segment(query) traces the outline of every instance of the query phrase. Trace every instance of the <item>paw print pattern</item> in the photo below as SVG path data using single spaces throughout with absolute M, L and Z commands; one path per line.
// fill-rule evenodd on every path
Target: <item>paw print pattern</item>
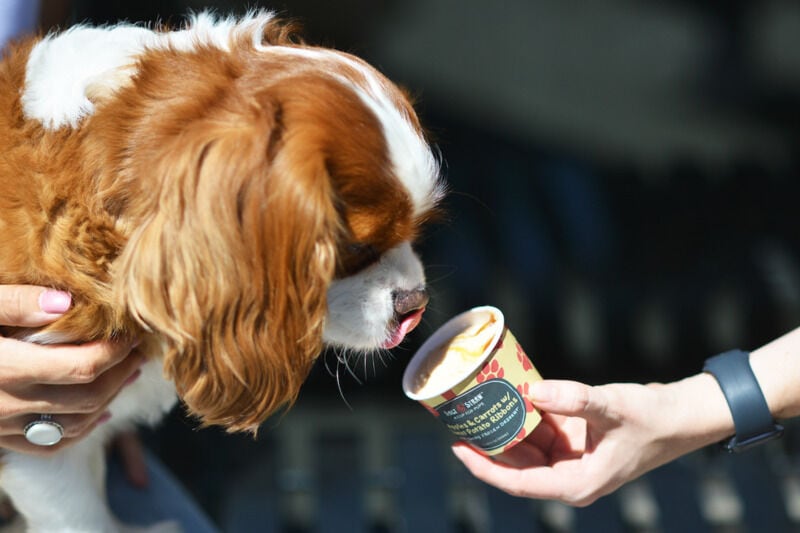
M 508 450 L 513 447 L 521 441 L 524 440 L 527 435 L 527 430 L 523 427 L 514 438 L 513 440 L 503 447 L 503 451 Z
M 522 397 L 525 405 L 525 409 L 527 413 L 534 412 L 534 406 L 529 399 L 530 391 L 531 386 L 529 382 L 525 382 L 517 386 L 517 390 Z
M 520 345 L 517 343 L 516 349 L 517 353 L 517 357 L 520 362 L 523 369 L 526 372 L 533 369 L 533 365 L 532 364 Z
M 479 374 L 476 379 L 479 384 L 492 379 L 503 378 L 505 373 L 503 368 L 501 367 L 500 363 L 497 359 L 493 359 L 490 363 L 484 366 Z
M 439 416 L 439 412 L 433 408 L 422 402 L 419 403 L 436 418 L 440 417 Z

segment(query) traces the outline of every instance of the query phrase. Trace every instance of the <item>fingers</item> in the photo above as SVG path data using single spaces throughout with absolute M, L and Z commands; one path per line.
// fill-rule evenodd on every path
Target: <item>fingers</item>
M 528 468 L 536 466 L 549 466 L 549 457 L 546 452 L 547 448 L 541 448 L 529 439 L 525 439 L 509 449 L 497 455 L 493 456 L 493 460 L 517 468 Z
M 602 390 L 597 388 L 574 381 L 545 380 L 534 383 L 531 392 L 532 401 L 536 407 L 545 412 L 561 415 L 576 416 L 587 419 L 601 419 L 607 411 L 607 400 Z
M 0 386 L 4 387 L 18 383 L 59 384 L 82 384 L 94 382 L 101 375 L 124 360 L 133 348 L 130 343 L 96 342 L 80 345 L 39 345 L 7 338 L 0 338 L 0 378 Z
M 545 495 L 539 494 L 534 495 L 533 487 L 529 478 L 529 470 L 521 469 L 517 467 L 496 461 L 489 457 L 483 455 L 464 443 L 457 443 L 452 446 L 452 450 L 455 455 L 476 478 L 514 496 L 529 497 L 537 497 L 551 499 L 556 499 L 557 495 L 553 492 Z M 552 484 L 541 486 L 552 491 Z
M 494 460 L 481 454 L 463 443 L 455 443 L 452 448 L 454 454 L 476 478 L 511 495 L 536 499 L 558 500 L 571 505 L 581 507 L 592 503 L 602 494 L 593 488 L 596 484 L 584 466 L 578 465 L 561 468 L 557 465 L 553 466 L 530 464 L 524 467 L 517 466 Z M 519 462 L 521 456 L 517 456 L 513 462 Z M 536 455 L 531 455 L 529 459 L 534 459 Z M 511 450 L 526 444 L 522 443 Z
M 62 414 L 53 416 L 53 420 L 63 427 L 64 432 L 63 438 L 76 438 L 88 432 L 99 423 L 105 421 L 110 418 L 110 412 L 105 409 L 96 412 L 85 414 Z M 0 420 L 0 438 L 14 436 L 23 436 L 24 429 L 29 423 L 38 419 L 38 415 L 25 414 Z
M 139 354 L 133 354 L 97 377 L 94 381 L 83 384 L 55 385 L 26 385 L 19 388 L 9 385 L 0 390 L 0 417 L 5 418 L 26 413 L 44 413 L 51 414 L 72 413 L 85 414 L 97 412 L 106 406 L 116 395 L 122 387 L 136 379 L 140 372 L 139 368 L 145 359 Z
M 61 415 L 53 419 L 64 427 L 64 436 L 60 442 L 51 446 L 36 445 L 29 442 L 22 433 L 25 425 L 34 418 L 28 416 L 25 421 L 19 428 L 15 434 L 5 435 L 0 435 L 0 448 L 37 456 L 49 456 L 77 442 L 87 435 L 99 425 L 107 421 L 110 417 L 106 411 L 80 418 Z
M 45 325 L 53 321 L 68 310 L 71 304 L 71 296 L 66 292 L 49 289 L 42 287 L 23 285 L 0 285 L 0 325 L 24 327 L 33 327 Z
M 81 345 L 40 345 L 0 336 L 0 447 L 34 455 L 50 455 L 84 437 L 98 425 L 109 418 L 107 407 L 122 387 L 137 378 L 144 358 L 138 353 L 130 354 L 135 345 L 119 342 L 94 342 Z M 72 301 L 69 293 L 43 287 L 20 285 L 0 285 L 0 326 L 21 327 L 37 327 L 51 323 L 70 309 Z M 54 414 L 53 419 L 63 427 L 63 439 L 53 446 L 38 446 L 27 441 L 23 434 L 25 426 L 43 413 Z

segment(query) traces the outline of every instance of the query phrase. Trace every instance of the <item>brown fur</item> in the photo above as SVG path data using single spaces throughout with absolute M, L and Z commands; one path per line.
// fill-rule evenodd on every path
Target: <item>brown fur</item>
M 221 424 L 232 430 L 252 430 L 271 413 L 294 400 L 321 347 L 326 289 L 333 278 L 360 270 L 382 252 L 414 235 L 410 201 L 391 171 L 380 124 L 353 92 L 301 62 L 254 51 L 247 43 L 238 43 L 230 53 L 207 47 L 191 53 L 166 50 L 146 52 L 134 71 L 116 73 L 129 78 L 118 91 L 99 84 L 90 93 L 98 107 L 78 128 L 49 131 L 23 117 L 20 100 L 30 42 L 11 50 L 0 66 L 0 283 L 30 283 L 70 290 L 75 305 L 62 319 L 43 329 L 64 341 L 143 337 L 148 348 L 163 351 L 165 371 L 189 409 L 206 424 Z M 270 25 L 265 39 L 291 45 L 285 27 Z M 413 112 L 399 91 L 392 92 L 417 125 Z M 4 334 L 25 336 L 34 332 L 6 330 Z

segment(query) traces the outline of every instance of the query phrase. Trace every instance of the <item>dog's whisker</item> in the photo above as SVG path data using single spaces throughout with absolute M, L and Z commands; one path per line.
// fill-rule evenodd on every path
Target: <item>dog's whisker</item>
M 351 367 L 347 364 L 345 364 L 345 368 L 346 368 L 348 372 L 358 384 L 358 385 L 362 385 L 364 384 L 362 379 L 357 376 L 357 375 Z
M 391 352 L 387 351 L 380 351 L 376 353 L 377 357 L 380 361 L 384 368 L 388 368 L 389 367 L 389 363 L 384 357 L 388 358 L 386 359 L 394 360 L 395 358 Z
M 445 268 L 449 270 L 441 274 L 437 277 L 428 279 L 428 284 L 434 284 L 439 283 L 448 279 L 457 273 L 458 269 L 455 265 L 426 265 L 426 273 L 436 269 L 436 267 Z
M 337 359 L 337 366 L 335 378 L 339 395 L 344 403 L 348 410 L 353 411 L 353 409 L 351 405 L 345 396 L 340 377 L 339 370 L 339 366 L 340 360 Z
M 336 377 L 335 373 L 334 372 L 331 368 L 329 364 L 329 359 L 330 353 L 326 352 L 325 353 L 323 357 L 323 363 L 325 368 L 328 375 L 332 377 Z M 338 367 L 337 369 L 337 374 L 338 372 Z

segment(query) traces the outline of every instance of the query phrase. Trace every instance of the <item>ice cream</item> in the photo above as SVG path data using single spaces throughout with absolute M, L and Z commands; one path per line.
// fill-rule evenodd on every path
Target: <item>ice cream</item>
M 528 395 L 531 385 L 542 378 L 506 324 L 503 313 L 493 306 L 480 306 L 456 315 L 441 326 L 426 340 L 409 362 L 403 377 L 403 390 L 407 397 L 418 402 L 442 423 L 453 436 L 468 443 L 480 452 L 491 456 L 502 453 L 522 441 L 540 424 L 541 416 Z
M 497 320 L 489 313 L 481 315 L 487 319 L 469 325 L 465 330 L 430 351 L 420 366 L 413 385 L 413 393 L 421 397 L 440 393 L 459 381 L 475 369 L 477 362 L 490 346 L 496 335 Z

